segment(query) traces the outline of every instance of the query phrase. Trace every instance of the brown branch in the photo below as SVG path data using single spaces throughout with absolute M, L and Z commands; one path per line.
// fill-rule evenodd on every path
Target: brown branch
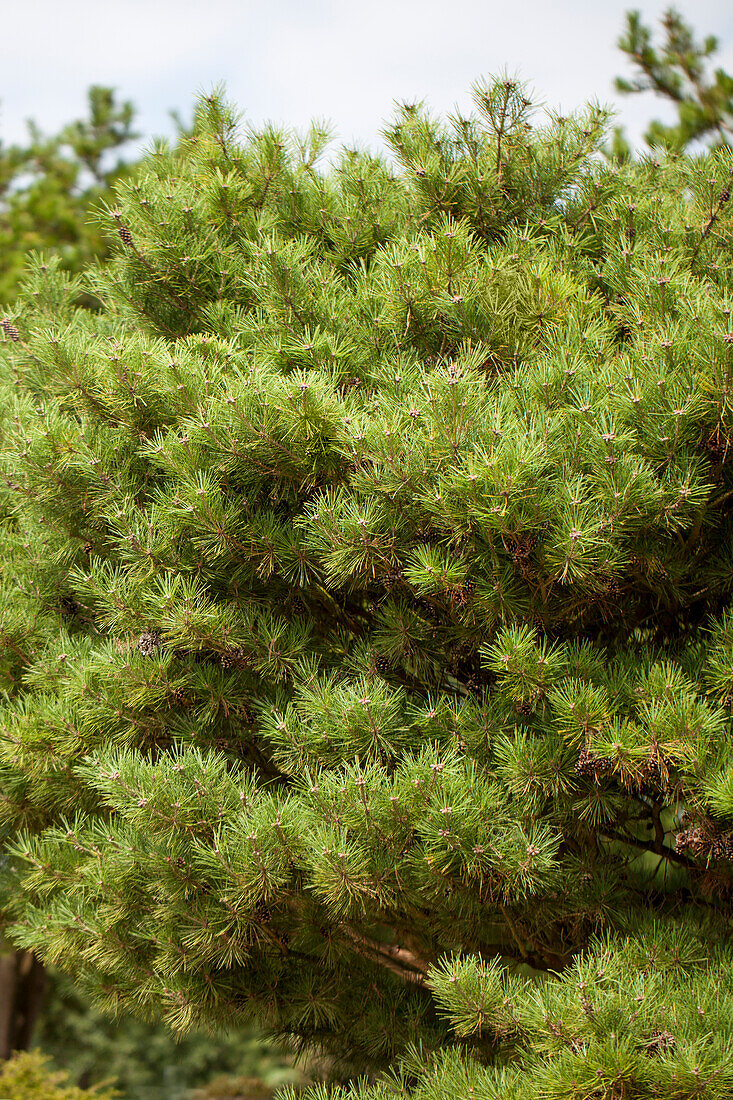
M 607 828 L 600 831 L 599 835 L 604 839 L 617 841 L 649 852 L 653 854 L 662 855 L 669 860 L 689 869 L 694 869 L 696 865 L 685 856 L 663 845 L 661 851 L 654 845 L 634 837 L 627 836 Z
M 512 937 L 522 956 L 525 960 L 530 956 L 525 945 L 519 936 L 515 925 L 507 910 L 503 904 L 499 903 L 499 908 Z
M 423 985 L 431 964 L 416 953 L 398 945 L 388 945 L 364 936 L 364 935 L 345 925 L 342 929 L 350 941 L 353 949 L 359 954 L 396 974 L 403 980 Z
M 654 848 L 655 852 L 663 856 L 664 854 L 664 840 L 665 832 L 661 820 L 661 816 L 660 812 L 661 808 L 660 804 L 653 802 L 651 809 L 655 835 Z

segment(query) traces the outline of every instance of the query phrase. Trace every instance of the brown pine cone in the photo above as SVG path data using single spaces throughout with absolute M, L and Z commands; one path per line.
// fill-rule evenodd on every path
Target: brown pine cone
M 584 776 L 591 776 L 598 777 L 607 773 L 610 768 L 610 762 L 608 759 L 590 751 L 584 746 L 581 750 L 574 766 L 576 774 Z
M 169 698 L 171 705 L 183 707 L 189 705 L 190 699 L 186 691 L 180 687 L 176 687 L 171 692 Z
M 391 662 L 384 654 L 374 652 L 373 655 L 374 666 L 377 672 L 384 673 L 388 671 L 391 666 Z
M 144 656 L 149 657 L 153 655 L 155 651 L 161 644 L 160 636 L 154 632 L 143 632 L 138 639 L 138 650 Z
M 244 654 L 241 648 L 233 648 L 225 651 L 220 655 L 220 662 L 223 668 L 228 669 L 241 664 L 244 658 Z
M 696 825 L 688 828 L 677 834 L 675 841 L 675 848 L 680 853 L 688 851 L 696 855 L 701 855 L 708 851 L 710 847 L 711 837 L 707 829 L 700 825 Z
M 655 1053 L 674 1048 L 676 1040 L 673 1034 L 666 1030 L 653 1033 L 644 1045 L 645 1049 L 648 1053 Z
M 269 923 L 272 919 L 273 914 L 271 908 L 263 901 L 259 901 L 256 905 L 254 911 L 255 919 L 262 923 Z
M 134 248 L 134 243 L 130 229 L 123 225 L 119 225 L 118 228 L 118 234 L 124 246 L 128 248 Z

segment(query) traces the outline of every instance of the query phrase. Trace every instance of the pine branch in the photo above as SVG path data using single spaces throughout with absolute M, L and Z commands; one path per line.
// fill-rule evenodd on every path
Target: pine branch
M 397 945 L 389 945 L 369 938 L 346 925 L 341 928 L 351 943 L 353 949 L 371 961 L 375 962 L 396 974 L 406 982 L 422 984 L 429 971 L 430 964 L 412 951 Z

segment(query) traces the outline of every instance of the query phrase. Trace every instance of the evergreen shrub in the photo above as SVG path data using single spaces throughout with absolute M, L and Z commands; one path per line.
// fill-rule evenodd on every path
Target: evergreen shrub
M 536 119 L 524 88 L 505 76 L 474 88 L 474 114 L 441 120 L 405 104 L 385 133 L 392 159 L 345 148 L 330 168 L 318 168 L 329 137 L 321 126 L 300 137 L 272 128 L 240 135 L 235 114 L 217 94 L 201 99 L 193 132 L 172 152 L 161 145 L 100 217 L 119 242 L 115 260 L 76 279 L 38 258 L 4 328 L 2 667 L 14 685 L 3 711 L 1 822 L 12 845 L 5 873 L 7 924 L 16 943 L 71 971 L 106 1007 L 162 1016 L 171 1027 L 231 1027 L 254 1020 L 296 1047 L 329 1058 L 334 1077 L 366 1076 L 335 1095 L 368 1098 L 722 1098 L 733 1090 L 730 907 L 733 860 L 733 613 L 733 362 L 730 149 L 614 164 L 600 154 L 606 119 L 594 106 L 578 116 Z M 96 314 L 77 306 L 82 289 L 104 303 Z

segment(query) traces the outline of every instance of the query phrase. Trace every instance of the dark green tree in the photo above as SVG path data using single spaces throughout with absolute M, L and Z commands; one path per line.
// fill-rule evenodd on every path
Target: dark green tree
M 406 104 L 385 133 L 398 165 L 347 148 L 331 172 L 317 166 L 327 135 L 317 126 L 301 139 L 271 128 L 239 136 L 235 113 L 216 95 L 201 100 L 192 133 L 174 153 L 160 145 L 135 180 L 122 181 L 101 223 L 118 239 L 116 258 L 76 279 L 40 261 L 4 321 L 4 539 L 15 573 L 5 581 L 4 658 L 20 685 L 2 710 L 2 826 L 13 842 L 4 880 L 14 942 L 73 972 L 103 1006 L 162 1017 L 174 1029 L 259 1022 L 300 1049 L 326 1052 L 337 1074 L 369 1074 L 349 1095 L 382 1098 L 724 1099 L 733 1087 L 730 905 L 732 878 L 733 521 L 730 149 L 608 166 L 597 156 L 606 123 L 601 111 L 537 120 L 522 86 L 506 77 L 474 88 L 475 113 L 444 121 Z M 77 308 L 81 288 L 100 299 L 99 312 Z
M 730 145 L 733 141 L 733 77 L 720 67 L 710 71 L 710 60 L 718 49 L 718 39 L 711 35 L 698 43 L 691 27 L 675 9 L 669 8 L 662 17 L 661 22 L 664 38 L 661 46 L 655 46 L 651 29 L 643 23 L 640 11 L 627 12 L 625 32 L 619 40 L 618 46 L 628 57 L 636 74 L 633 79 L 617 78 L 615 88 L 624 95 L 651 91 L 673 105 L 678 119 L 670 125 L 656 120 L 651 123 L 644 138 L 650 147 L 681 151 L 694 143 L 703 142 L 712 146 Z

